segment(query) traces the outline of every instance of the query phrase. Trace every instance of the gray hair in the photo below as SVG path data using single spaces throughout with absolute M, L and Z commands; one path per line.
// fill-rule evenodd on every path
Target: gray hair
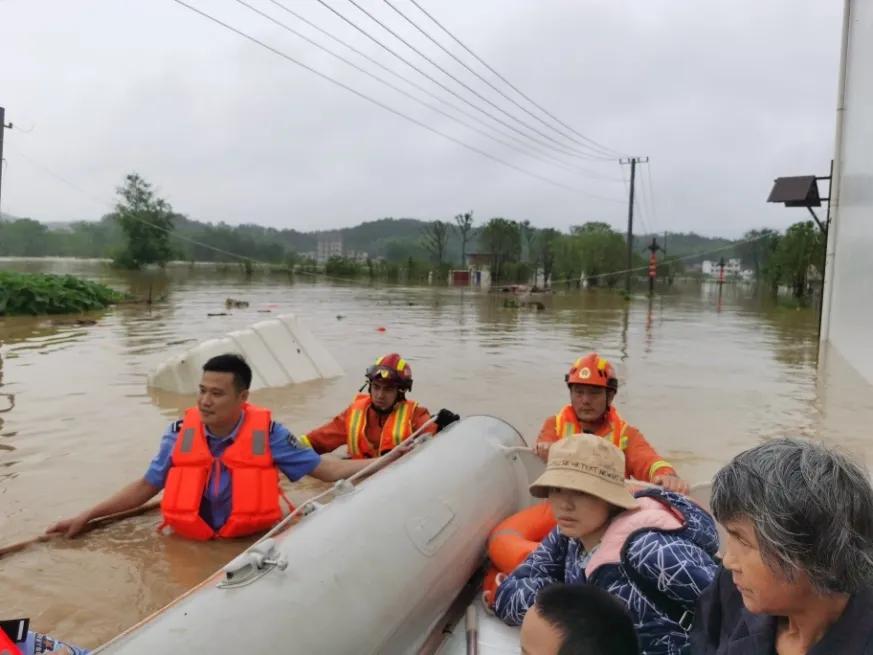
M 873 489 L 866 471 L 841 453 L 817 443 L 796 439 L 783 438 L 773 440 L 739 454 L 716 474 L 712 487 L 711 506 L 716 518 L 721 522 L 747 518 L 754 524 L 762 557 L 769 567 L 792 582 L 799 571 L 805 574 L 820 593 L 853 593 L 873 583 Z

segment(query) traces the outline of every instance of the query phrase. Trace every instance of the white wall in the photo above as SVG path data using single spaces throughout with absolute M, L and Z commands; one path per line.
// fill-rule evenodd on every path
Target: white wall
M 838 126 L 835 153 L 835 187 L 833 195 L 837 200 L 828 245 L 829 265 L 822 326 L 822 340 L 838 351 L 865 378 L 873 384 L 873 0 L 849 0 L 848 31 L 842 135 Z

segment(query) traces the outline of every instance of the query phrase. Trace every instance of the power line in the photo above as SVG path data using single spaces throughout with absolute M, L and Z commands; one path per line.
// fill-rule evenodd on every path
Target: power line
M 574 165 L 567 164 L 562 160 L 546 152 L 541 153 L 524 142 L 510 135 L 507 137 L 518 141 L 523 147 L 518 147 L 458 118 L 436 106 L 421 99 L 383 78 L 367 70 L 342 55 L 319 43 L 243 0 L 235 0 L 240 4 L 269 21 L 343 62 L 354 69 L 435 112 L 440 114 L 504 146 L 515 150 L 527 156 L 548 159 L 552 164 L 572 173 L 585 173 L 590 176 L 610 181 L 616 180 Z M 275 0 L 269 0 L 274 4 L 298 18 L 303 18 Z M 414 82 L 400 76 L 403 80 L 417 86 Z M 473 120 L 482 123 L 479 119 L 467 113 Z M 422 89 L 425 92 L 439 100 L 438 97 Z M 521 148 L 529 148 L 533 153 Z M 458 110 L 460 108 L 448 104 Z
M 624 156 L 618 151 L 603 145 L 579 132 L 571 126 L 566 123 L 555 116 L 528 96 L 506 78 L 487 63 L 467 46 L 415 0 L 410 0 L 417 8 L 431 20 L 453 40 L 497 77 L 522 97 L 538 109 L 561 125 L 575 134 L 587 142 L 603 151 L 605 155 L 610 155 L 614 158 Z
M 171 0 L 206 19 L 258 45 L 280 57 L 361 98 L 387 111 L 465 148 L 502 165 L 557 187 L 576 192 L 604 201 L 621 203 L 621 200 L 592 194 L 582 189 L 561 183 L 506 161 L 474 146 L 468 144 L 386 104 L 308 65 L 256 38 L 189 4 L 183 0 Z
M 651 172 L 651 160 L 646 167 L 646 174 L 648 178 L 648 186 L 649 200 L 651 208 L 651 212 L 653 217 L 653 222 L 657 223 L 657 209 L 655 200 L 653 180 Z
M 444 52 L 493 90 L 524 112 L 550 129 L 579 146 L 591 150 L 591 146 L 549 123 L 522 105 L 469 66 L 426 31 L 389 0 L 383 0 L 387 5 Z M 613 161 L 615 157 L 603 155 L 595 150 L 593 157 L 600 160 Z
M 473 89 L 446 70 L 427 56 L 353 0 L 347 0 L 371 19 L 420 56 L 457 83 L 511 119 L 550 141 L 555 145 L 550 145 L 507 122 L 465 98 L 418 67 L 413 64 L 367 32 L 329 4 L 324 0 L 315 0 L 326 8 L 363 34 L 424 76 L 428 79 L 467 104 L 494 120 L 524 137 L 540 145 L 563 153 L 568 156 L 586 160 L 594 159 L 589 155 L 581 154 L 569 148 L 509 113 Z

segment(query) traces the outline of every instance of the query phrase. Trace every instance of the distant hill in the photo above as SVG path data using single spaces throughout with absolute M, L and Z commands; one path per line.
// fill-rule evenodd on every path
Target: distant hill
M 706 237 L 693 232 L 685 233 L 668 233 L 666 235 L 666 251 L 668 256 L 687 257 L 686 264 L 698 263 L 704 259 L 723 256 L 728 257 L 736 256 L 732 248 L 722 251 L 721 249 L 734 244 L 734 240 L 718 237 Z M 665 234 L 657 234 L 635 235 L 634 240 L 634 249 L 640 253 L 651 243 L 653 236 L 660 247 L 665 248 Z
M 221 253 L 232 253 L 262 261 L 283 262 L 294 252 L 298 255 L 316 252 L 320 239 L 341 238 L 344 252 L 367 253 L 370 258 L 384 258 L 390 261 L 426 260 L 430 257 L 421 242 L 429 222 L 413 218 L 383 218 L 364 222 L 353 227 L 306 232 L 247 224 L 235 226 L 197 221 L 177 213 L 174 218 L 176 234 L 184 238 L 175 241 L 178 258 L 202 261 L 234 261 L 233 257 Z M 3 222 L 0 226 L 0 255 L 25 256 L 111 257 L 122 248 L 125 239 L 112 214 L 97 221 L 81 221 L 70 223 L 44 223 L 3 214 Z M 705 237 L 692 233 L 667 233 L 667 251 L 669 255 L 684 256 L 708 252 L 732 244 L 729 239 Z M 457 233 L 450 229 L 445 261 L 459 262 L 461 247 Z M 634 250 L 641 254 L 653 235 L 663 247 L 664 234 L 635 235 Z M 467 252 L 477 252 L 480 227 L 488 220 L 478 219 L 467 247 Z M 702 257 L 690 259 L 689 264 L 699 261 Z

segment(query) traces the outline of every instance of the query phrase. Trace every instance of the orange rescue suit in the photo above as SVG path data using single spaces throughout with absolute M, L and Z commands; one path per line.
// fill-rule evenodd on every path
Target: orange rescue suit
M 348 453 L 351 458 L 356 459 L 374 456 L 372 445 L 366 436 L 366 423 L 368 410 L 372 404 L 372 397 L 368 394 L 358 394 L 349 409 L 346 420 Z M 393 449 L 410 436 L 413 432 L 412 420 L 417 406 L 416 402 L 409 400 L 402 400 L 396 403 L 390 414 L 382 427 L 381 436 L 376 456 Z
M 167 477 L 161 506 L 164 526 L 168 526 L 181 536 L 196 540 L 241 537 L 269 529 L 282 518 L 278 472 L 271 455 L 269 440 L 271 417 L 270 411 L 247 403 L 244 407 L 244 418 L 233 444 L 228 447 L 220 457 L 214 457 L 210 452 L 198 408 L 191 408 L 186 411 L 172 455 L 172 464 Z M 212 471 L 217 475 L 222 464 L 230 471 L 232 489 L 231 512 L 225 524 L 216 532 L 201 517 L 199 511 L 201 502 Z
M 305 445 L 312 447 L 318 453 L 330 452 L 343 445 L 347 446 L 350 458 L 370 458 L 388 452 L 419 429 L 426 433 L 433 434 L 438 428 L 434 423 L 424 426 L 431 417 L 427 409 L 410 400 L 399 401 L 388 416 L 381 415 L 372 409 L 372 401 L 368 394 L 358 394 L 347 408 L 329 422 L 303 435 L 298 435 L 298 440 Z
M 600 425 L 593 433 L 598 436 L 611 439 L 612 443 L 621 449 L 625 455 L 626 467 L 626 475 L 642 481 L 650 482 L 655 475 L 677 475 L 672 465 L 658 455 L 639 430 L 629 424 L 622 418 L 614 407 L 610 406 Z M 559 413 L 545 420 L 536 443 L 554 442 L 562 438 L 582 433 L 582 427 L 571 405 L 567 405 Z

